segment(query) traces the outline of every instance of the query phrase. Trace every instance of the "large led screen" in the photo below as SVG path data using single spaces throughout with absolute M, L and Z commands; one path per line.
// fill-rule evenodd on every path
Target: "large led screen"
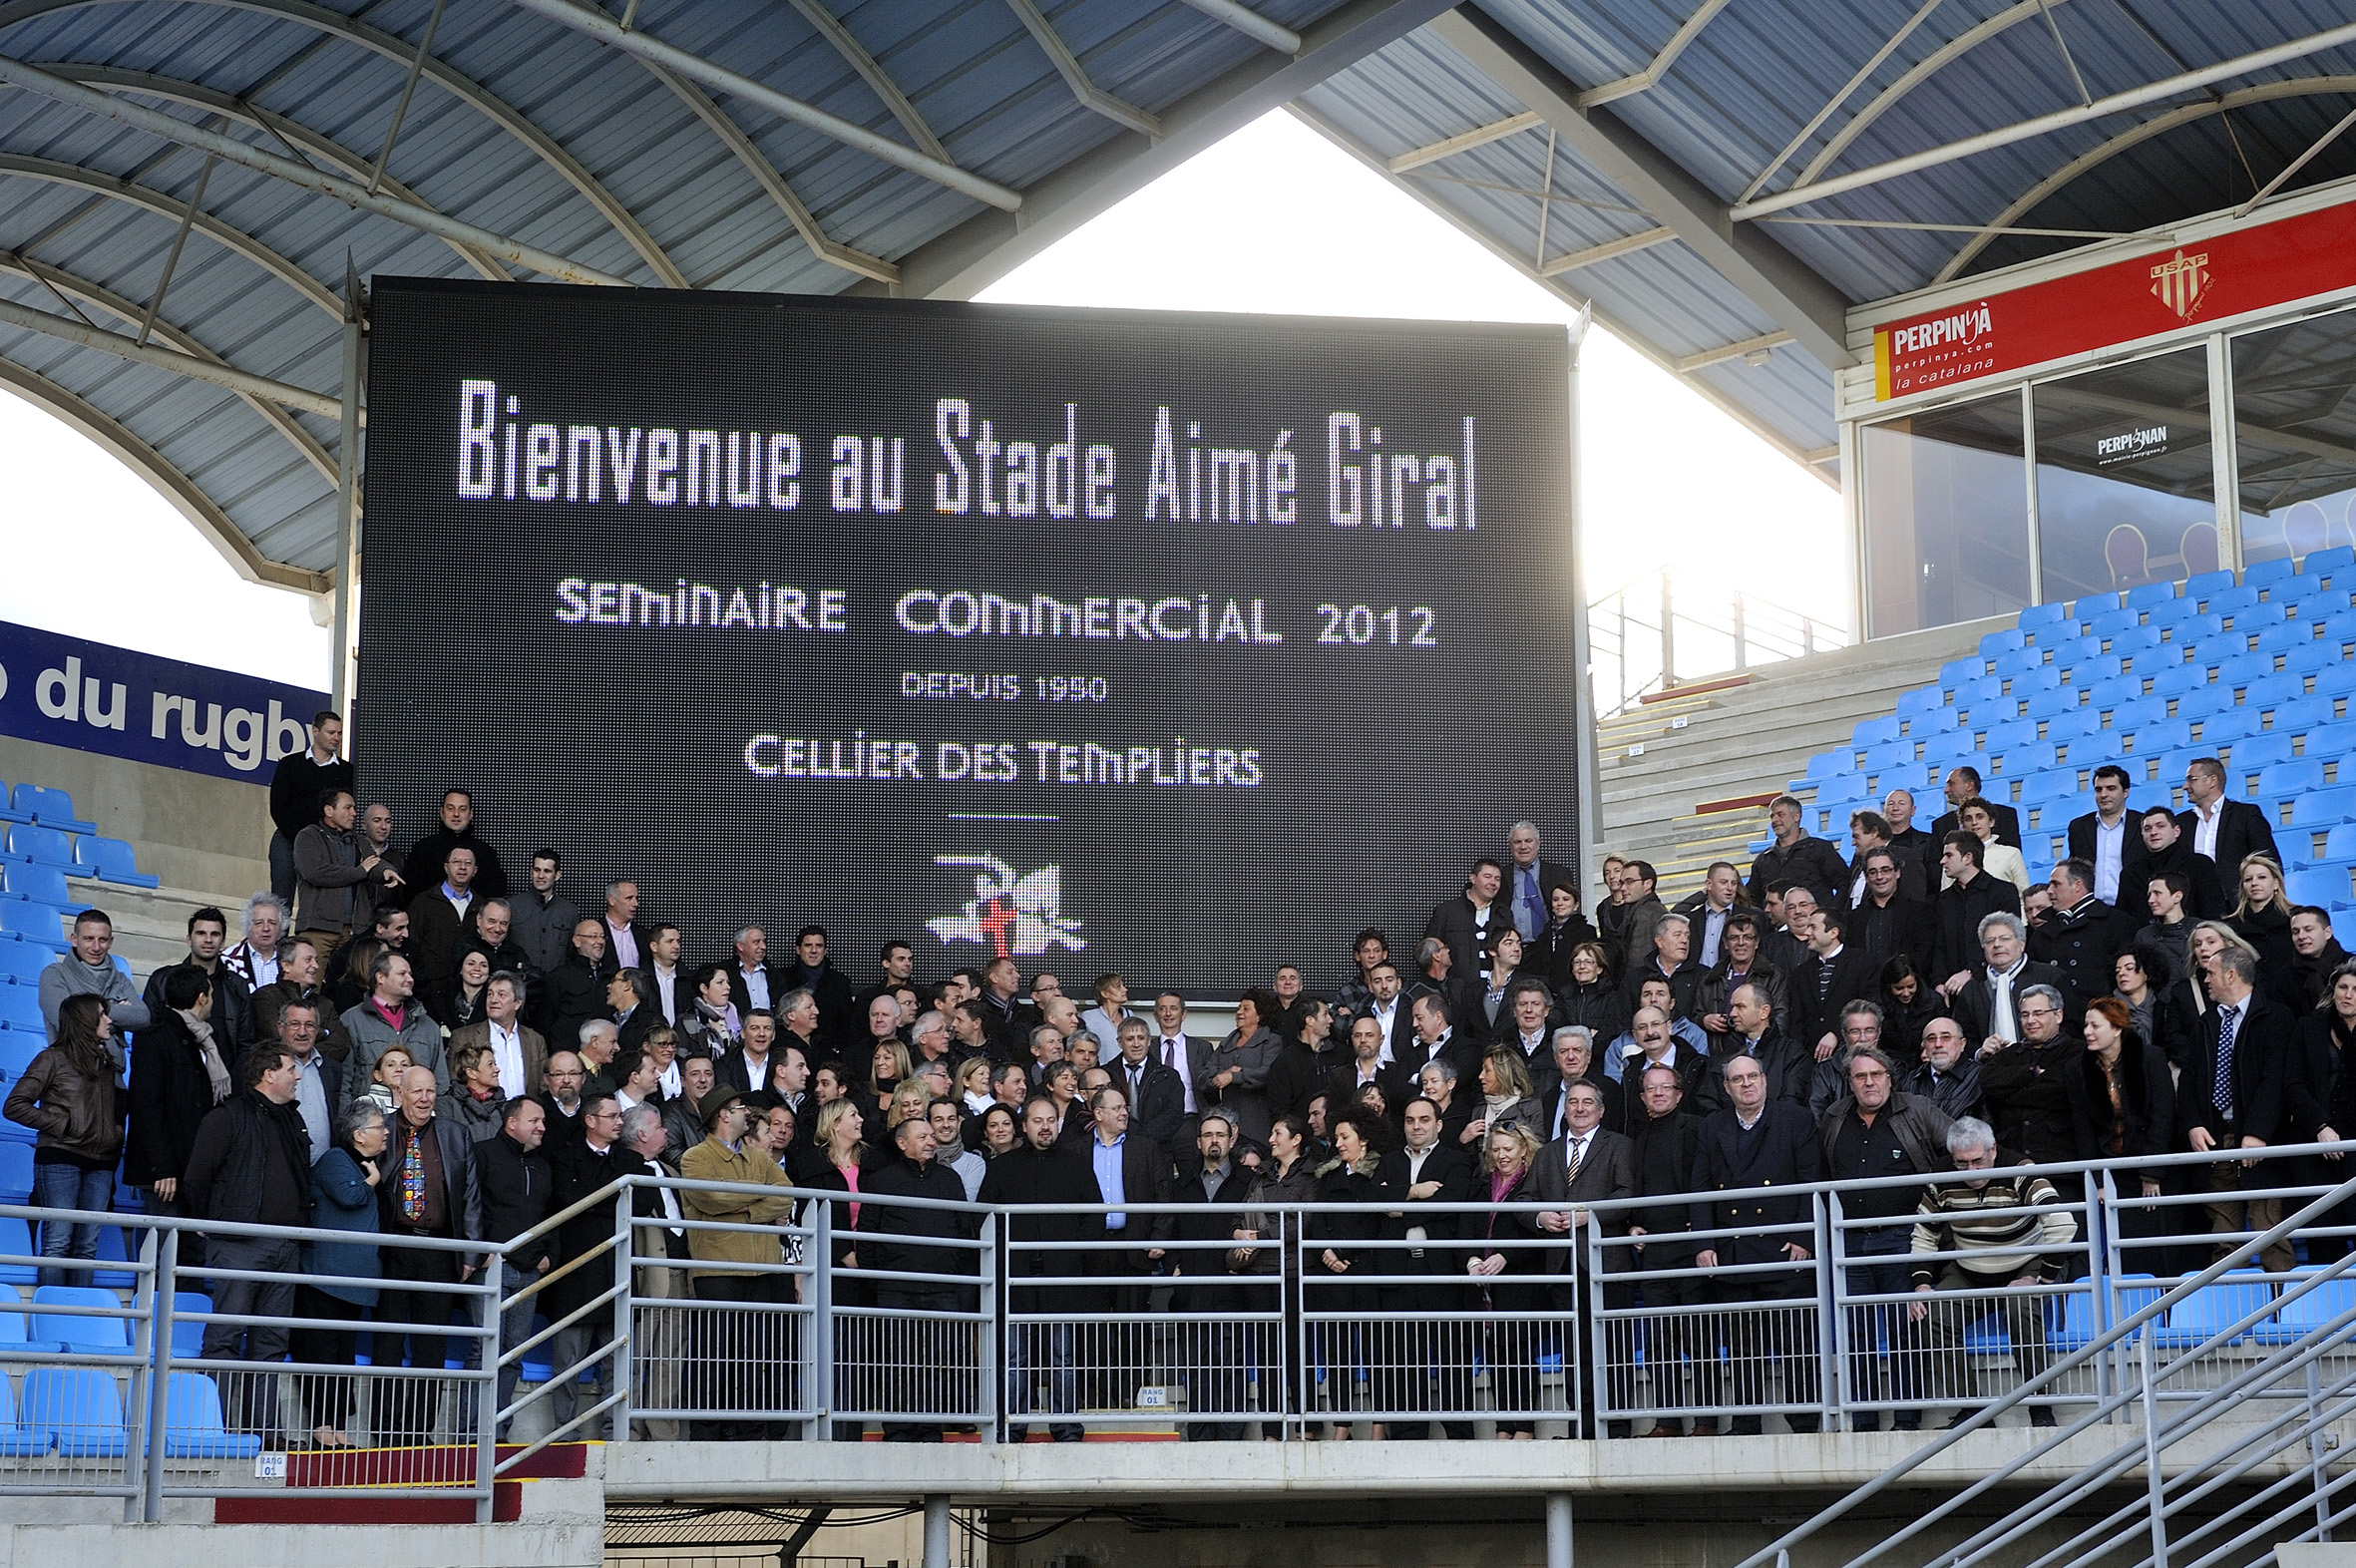
M 1138 983 L 1231 992 L 1289 960 L 1330 987 L 1365 924 L 1405 939 L 1522 816 L 1549 830 L 1548 858 L 1571 861 L 1577 838 L 1567 337 L 1561 329 L 1010 308 L 942 303 L 379 279 L 371 319 L 357 745 L 365 793 L 394 803 L 404 841 L 428 829 L 445 784 L 475 791 L 479 826 L 519 877 L 533 848 L 555 846 L 585 907 L 610 876 L 638 881 L 645 915 L 681 924 L 691 956 L 722 957 L 737 926 L 828 925 L 839 963 L 863 980 L 880 940 L 912 940 L 924 976 L 1005 953 L 1080 979 L 1115 968 Z

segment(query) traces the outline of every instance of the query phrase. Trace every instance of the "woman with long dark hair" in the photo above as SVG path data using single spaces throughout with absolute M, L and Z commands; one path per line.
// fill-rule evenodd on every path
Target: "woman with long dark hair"
M 60 1006 L 56 1041 L 37 1053 L 7 1094 L 5 1118 L 36 1130 L 33 1200 L 36 1207 L 102 1213 L 111 1211 L 116 1168 L 124 1146 L 123 1117 L 117 1089 L 112 1020 L 100 994 L 69 995 Z M 42 1222 L 40 1244 L 42 1258 L 96 1260 L 100 1226 L 91 1222 Z M 92 1284 L 91 1272 L 44 1264 L 36 1275 L 39 1285 Z
M 2356 961 L 2336 969 L 2324 1004 L 2301 1017 L 2285 1076 L 2283 1099 L 2290 1136 L 2297 1141 L 2340 1145 L 2356 1134 Z M 2335 1185 L 2351 1176 L 2350 1162 L 2335 1148 L 2315 1157 L 2300 1180 L 2317 1185 Z M 2310 1233 L 2305 1238 L 2310 1263 L 2334 1261 L 2356 1246 L 2356 1239 L 2346 1235 L 2320 1236 Z M 2356 1207 L 2344 1205 L 2331 1214 L 2326 1224 L 2336 1229 L 2356 1220 Z
M 1322 1204 L 1351 1206 L 1347 1211 L 1311 1215 L 1303 1248 L 1303 1308 L 1308 1313 L 1352 1315 L 1379 1310 L 1379 1287 L 1357 1280 L 1383 1275 L 1388 1254 L 1367 1246 L 1379 1236 L 1383 1210 L 1378 1206 L 1396 1195 L 1396 1163 L 1386 1166 L 1383 1157 L 1391 1145 L 1391 1124 L 1386 1114 L 1357 1106 L 1332 1113 L 1328 1131 L 1335 1158 L 1317 1173 L 1316 1200 Z M 1346 1439 L 1351 1435 L 1345 1412 L 1352 1407 L 1352 1391 L 1359 1372 L 1373 1372 L 1361 1350 L 1372 1351 L 1380 1334 L 1371 1325 L 1345 1321 L 1326 1324 L 1320 1337 L 1334 1392 L 1333 1438 Z M 1376 1423 L 1372 1435 L 1383 1437 L 1383 1427 Z

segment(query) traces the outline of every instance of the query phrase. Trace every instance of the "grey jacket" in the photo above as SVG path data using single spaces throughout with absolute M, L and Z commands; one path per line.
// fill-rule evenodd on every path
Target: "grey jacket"
M 320 821 L 303 829 L 291 846 L 299 885 L 294 929 L 348 933 L 362 931 L 372 923 L 374 874 L 361 868 L 360 844 L 354 834 L 334 832 Z
M 538 894 L 528 886 L 509 896 L 512 921 L 510 939 L 525 953 L 539 975 L 546 976 L 571 955 L 571 932 L 581 918 L 577 905 L 560 893 L 544 906 Z
M 147 1028 L 152 1020 L 149 1008 L 129 976 L 111 964 L 95 970 L 69 952 L 43 971 L 39 983 L 39 998 L 49 1041 L 54 1042 L 59 1028 L 59 1009 L 66 998 L 80 994 L 97 994 L 105 997 L 116 1031 L 109 1047 L 115 1058 L 119 1077 L 125 1060 L 122 1033 Z
M 342 1013 L 341 1020 L 352 1041 L 352 1052 L 344 1067 L 344 1092 L 348 1099 L 367 1093 L 378 1062 L 388 1048 L 397 1044 L 408 1051 L 414 1065 L 430 1068 L 435 1074 L 438 1091 L 445 1096 L 451 1091 L 440 1026 L 426 1013 L 423 1005 L 413 1000 L 407 1006 L 404 1025 L 396 1030 L 376 1010 L 368 999 Z

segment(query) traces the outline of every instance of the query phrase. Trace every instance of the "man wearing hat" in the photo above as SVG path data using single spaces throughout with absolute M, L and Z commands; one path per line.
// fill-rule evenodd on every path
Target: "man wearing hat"
M 690 1405 L 715 1412 L 777 1407 L 790 1401 L 780 1381 L 795 1359 L 784 1339 L 785 1314 L 725 1311 L 698 1315 L 709 1319 L 691 1353 Z M 698 1301 L 725 1303 L 782 1303 L 790 1299 L 791 1277 L 780 1272 L 756 1272 L 783 1264 L 781 1237 L 756 1231 L 690 1228 L 688 1239 L 693 1294 Z M 746 1136 L 750 1112 L 744 1095 L 732 1089 L 716 1088 L 701 1105 L 706 1137 L 681 1160 L 681 1176 L 699 1183 L 787 1187 L 791 1179 Z M 742 1226 L 773 1226 L 790 1214 L 790 1197 L 753 1197 L 692 1187 L 681 1192 L 690 1219 Z M 696 1437 L 705 1440 L 760 1440 L 770 1435 L 765 1421 L 721 1420 L 697 1423 Z

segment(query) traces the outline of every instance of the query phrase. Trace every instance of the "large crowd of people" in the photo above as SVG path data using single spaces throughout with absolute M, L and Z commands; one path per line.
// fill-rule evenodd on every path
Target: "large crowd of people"
M 1696 1310 L 1653 1341 L 1654 1366 L 1691 1356 L 1693 1413 L 1652 1430 L 1718 1430 L 1712 1406 L 1772 1404 L 1760 1369 L 1780 1360 L 1784 1403 L 1809 1405 L 1820 1370 L 1811 1316 L 1773 1308 L 1815 1293 L 1797 1183 L 1906 1174 L 1953 1179 L 1859 1193 L 1847 1246 L 1851 1294 L 1928 1297 L 1891 1330 L 1927 1347 L 1899 1401 L 1957 1354 L 1938 1292 L 2054 1284 L 2083 1269 L 2083 1235 L 2025 1164 L 2334 1141 L 2356 1124 L 2356 973 L 2321 910 L 2290 907 L 2264 813 L 2226 798 L 2215 760 L 2190 764 L 2186 811 L 2128 811 L 2125 773 L 2104 767 L 2048 881 L 2029 884 L 2015 814 L 1959 767 L 1927 832 L 1904 790 L 1850 817 L 1848 851 L 1807 833 L 1801 801 L 1771 803 L 1772 841 L 1748 870 L 1722 862 L 1672 908 L 1645 861 L 1607 857 L 1597 899 L 1518 822 L 1411 938 L 1367 928 L 1318 986 L 1302 962 L 1239 978 L 1231 1030 L 1191 1036 L 1187 1000 L 1106 972 L 1081 983 L 1007 956 L 920 979 L 909 942 L 884 942 L 869 975 L 846 974 L 824 924 L 804 924 L 780 954 L 750 925 L 719 955 L 690 956 L 625 879 L 577 904 L 559 848 L 491 845 L 459 787 L 404 853 L 385 804 L 360 805 L 332 713 L 273 782 L 272 892 L 189 919 L 187 955 L 136 986 L 111 963 L 112 923 L 90 908 L 40 986 L 52 1042 L 7 1095 L 5 1116 L 36 1129 L 36 1203 L 105 1212 L 123 1182 L 149 1214 L 348 1233 L 350 1242 L 182 1236 L 182 1270 L 232 1269 L 205 1335 L 206 1359 L 350 1366 L 365 1332 L 376 1364 L 441 1365 L 453 1286 L 475 1276 L 481 1254 L 368 1245 L 373 1235 L 506 1243 L 579 1205 L 572 1219 L 505 1259 L 511 1297 L 502 1344 L 553 1322 L 558 1367 L 589 1359 L 614 1329 L 594 1269 L 564 1268 L 615 1234 L 614 1180 L 636 1172 L 722 1185 L 631 1189 L 648 1295 L 739 1308 L 640 1356 L 676 1407 L 733 1411 L 775 1402 L 756 1308 L 791 1301 L 813 1203 L 830 1203 L 838 1307 L 970 1309 L 979 1211 L 875 1201 L 910 1197 L 1005 1207 L 1010 1310 L 1033 1321 L 1006 1351 L 1010 1406 L 1074 1439 L 1079 1408 L 1128 1395 L 1074 1363 L 1073 1332 L 1115 1349 L 1159 1308 L 1193 1323 L 1194 1413 L 1236 1413 L 1244 1362 L 1298 1368 L 1301 1330 L 1240 1356 L 1197 1318 L 1279 1312 L 1558 1316 L 1592 1358 L 1587 1204 L 1608 1242 L 1606 1304 Z M 1496 1371 L 1498 1408 L 1513 1408 L 1540 1358 L 1433 1332 L 1397 1335 L 1390 1402 L 1462 1431 L 1475 1354 Z M 2196 1198 L 2208 1229 L 2230 1238 L 2274 1223 L 2284 1172 L 2223 1162 L 2147 1170 L 2142 1190 Z M 316 1378 L 301 1417 L 246 1416 L 328 1447 L 353 1441 L 349 1381 Z M 434 1378 L 372 1384 L 373 1437 L 436 1430 Z M 45 1284 L 95 1256 L 96 1226 L 44 1225 Z M 1759 1307 L 1761 1345 L 1716 1385 L 1729 1305 Z M 2212 1255 L 2153 1210 L 2137 1243 L 2179 1265 Z M 2024 1308 L 2011 1331 L 2033 1370 L 2044 1315 Z M 762 1436 L 763 1423 L 723 1414 L 700 1435 Z M 1191 1422 L 1190 1436 L 1246 1436 L 1241 1418 Z M 1288 1234 L 1286 1205 L 1333 1205 Z M 1615 1380 L 1634 1359 L 1602 1336 Z

